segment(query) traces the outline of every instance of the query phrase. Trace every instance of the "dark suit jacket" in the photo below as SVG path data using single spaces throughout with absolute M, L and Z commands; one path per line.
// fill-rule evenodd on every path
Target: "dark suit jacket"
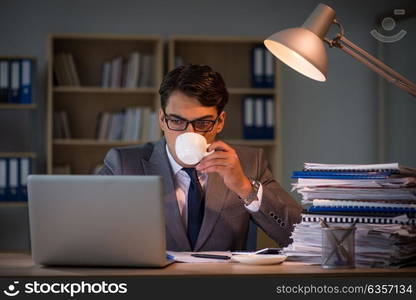
M 301 206 L 274 180 L 265 160 L 261 149 L 245 147 L 234 147 L 238 154 L 243 169 L 246 175 L 261 181 L 263 188 L 263 194 L 260 209 L 256 212 L 249 212 L 236 194 L 228 189 L 219 175 L 215 173 L 208 174 L 207 187 L 205 201 L 205 213 L 201 229 L 194 251 L 232 250 L 243 250 L 246 244 L 249 222 L 250 218 L 281 246 L 285 246 L 291 243 L 290 235 L 294 224 L 300 222 Z M 191 251 L 184 224 L 180 215 L 175 192 L 172 170 L 167 156 L 164 137 L 160 141 L 139 146 L 114 148 L 109 151 L 104 160 L 104 166 L 98 173 L 102 175 L 158 175 L 163 177 L 165 206 L 167 250 L 176 251 Z

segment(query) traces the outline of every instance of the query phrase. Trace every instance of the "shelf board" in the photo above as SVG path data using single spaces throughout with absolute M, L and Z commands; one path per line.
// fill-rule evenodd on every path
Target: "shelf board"
M 25 157 L 34 159 L 37 156 L 35 152 L 0 152 L 0 158 L 18 158 Z
M 262 43 L 266 37 L 263 36 L 246 36 L 248 37 L 242 36 L 213 36 L 207 35 L 209 36 L 199 35 L 176 35 L 171 36 L 170 40 L 176 42 L 188 42 L 223 43 Z
M 0 202 L 0 207 L 27 207 L 27 204 L 29 203 L 25 202 L 21 201 L 22 202 L 8 202 L 4 201 L 6 202 Z
M 36 109 L 37 107 L 37 105 L 35 104 L 23 104 L 5 103 L 0 103 L 0 109 L 16 109 L 25 110 Z
M 62 86 L 58 86 L 53 88 L 53 92 L 58 93 L 106 93 L 104 94 L 112 93 L 116 94 L 125 93 L 137 94 L 152 93 L 156 93 L 157 89 L 154 87 L 149 87 L 127 88 L 113 88 L 91 87 L 84 87 Z
M 126 34 L 122 35 L 118 34 L 74 34 L 68 33 L 70 34 L 55 34 L 50 37 L 51 39 L 66 40 L 93 40 L 97 41 L 102 40 L 114 40 L 115 42 L 120 41 L 126 41 L 133 40 L 131 41 L 152 42 L 162 41 L 162 36 L 156 35 L 130 35 Z
M 67 145 L 70 146 L 107 146 L 112 147 L 123 146 L 136 145 L 142 143 L 141 141 L 109 141 L 105 140 L 85 139 L 54 139 L 53 142 L 54 145 L 58 145 L 63 146 Z
M 225 142 L 236 145 L 255 146 L 276 146 L 277 144 L 278 143 L 274 140 L 255 140 L 237 139 L 225 139 Z
M 54 139 L 53 144 L 63 146 L 67 145 L 70 146 L 111 146 L 109 147 L 125 146 L 143 144 L 143 141 L 112 141 L 88 139 Z M 234 139 L 225 139 L 226 142 L 232 144 L 240 145 L 263 146 L 276 146 L 277 144 L 275 140 L 256 140 Z
M 91 87 L 79 87 L 61 86 L 59 87 L 54 87 L 53 90 L 56 93 L 112 93 L 116 94 L 123 93 L 144 94 L 145 93 L 156 93 L 157 89 L 155 87 L 151 87 L 127 88 L 113 88 Z M 230 94 L 266 94 L 270 95 L 275 93 L 275 89 L 271 88 L 229 88 L 228 90 Z
M 232 94 L 254 94 L 254 95 L 258 94 L 267 95 L 271 95 L 275 94 L 275 89 L 273 88 L 228 88 L 229 93 Z
M 14 55 L 0 55 L 0 59 L 12 60 L 13 59 L 27 59 L 36 60 L 36 57 L 34 56 L 30 56 Z

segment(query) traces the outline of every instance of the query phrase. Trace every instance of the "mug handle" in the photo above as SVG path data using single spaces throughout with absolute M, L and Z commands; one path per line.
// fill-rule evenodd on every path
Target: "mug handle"
M 215 150 L 211 150 L 213 151 L 208 152 L 207 151 L 204 155 L 204 157 L 209 155 L 215 152 Z M 212 144 L 207 144 L 207 149 L 210 145 Z

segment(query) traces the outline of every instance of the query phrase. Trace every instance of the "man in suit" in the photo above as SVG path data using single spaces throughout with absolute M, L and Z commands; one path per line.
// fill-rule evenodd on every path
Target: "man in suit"
M 104 165 L 98 174 L 107 175 L 158 175 L 163 177 L 165 206 L 167 250 L 179 251 L 244 250 L 246 242 L 250 218 L 281 246 L 287 246 L 291 241 L 290 236 L 294 224 L 300 221 L 301 206 L 274 180 L 262 150 L 248 147 L 232 147 L 224 142 L 215 139 L 217 134 L 222 131 L 225 123 L 226 115 L 224 108 L 228 100 L 228 92 L 221 75 L 207 66 L 199 65 L 185 65 L 176 68 L 167 74 L 160 86 L 161 108 L 159 112 L 159 124 L 164 136 L 161 140 L 143 145 L 110 149 L 104 160 Z M 195 166 L 186 165 L 178 159 L 175 150 L 175 141 L 177 136 L 185 132 L 193 132 L 203 135 L 210 145 L 207 150 L 216 152 L 205 157 Z

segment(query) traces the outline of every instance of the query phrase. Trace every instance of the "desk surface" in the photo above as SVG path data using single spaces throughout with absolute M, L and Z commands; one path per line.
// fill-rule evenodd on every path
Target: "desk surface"
M 255 276 L 292 277 L 299 276 L 303 277 L 318 276 L 326 277 L 345 276 L 370 276 L 377 277 L 381 276 L 398 277 L 416 277 L 416 267 L 397 269 L 365 268 L 326 270 L 320 268 L 320 266 L 311 266 L 287 264 L 255 266 L 236 263 L 175 263 L 163 268 L 96 268 L 86 267 L 82 268 L 78 267 L 46 267 L 35 265 L 32 260 L 30 254 L 24 253 L 0 253 L 0 277 L 33 277 L 37 276 L 54 277 L 79 277 L 100 276 L 119 277 L 184 276 Z

